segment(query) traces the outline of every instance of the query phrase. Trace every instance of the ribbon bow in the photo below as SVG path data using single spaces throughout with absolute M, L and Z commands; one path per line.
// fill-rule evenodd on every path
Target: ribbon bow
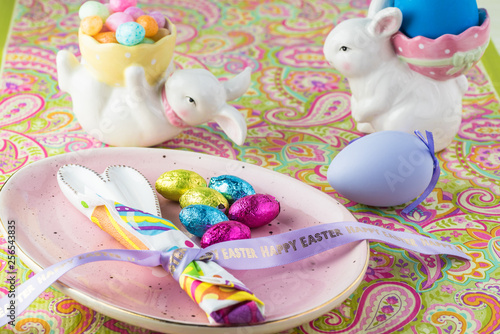
M 453 56 L 451 60 L 452 64 L 454 67 L 447 71 L 447 75 L 452 75 L 460 72 L 464 72 L 469 70 L 473 65 L 479 61 L 485 49 L 484 47 L 478 47 L 478 48 L 465 52 L 456 52 Z
M 407 215 L 421 203 L 432 191 L 435 187 L 439 178 L 440 173 L 440 169 L 439 162 L 437 158 L 434 153 L 434 142 L 432 133 L 426 130 L 426 134 L 427 140 L 425 139 L 420 131 L 416 130 L 415 135 L 426 145 L 433 160 L 433 172 L 430 183 L 421 195 L 412 203 L 402 210 L 403 213 Z

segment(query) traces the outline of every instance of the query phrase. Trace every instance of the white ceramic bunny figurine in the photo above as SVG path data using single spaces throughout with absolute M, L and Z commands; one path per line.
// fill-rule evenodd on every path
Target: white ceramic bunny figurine
M 245 117 L 235 108 L 226 103 L 237 98 L 245 93 L 250 84 L 251 69 L 247 68 L 232 79 L 222 82 L 207 70 L 197 69 L 173 70 L 172 63 L 162 78 L 167 78 L 152 86 L 147 83 L 143 66 L 129 66 L 124 71 L 124 87 L 113 87 L 98 80 L 68 51 L 59 51 L 57 55 L 57 68 L 60 89 L 69 93 L 72 98 L 74 112 L 83 129 L 96 138 L 105 143 L 116 146 L 152 146 L 163 142 L 176 136 L 186 127 L 199 125 L 211 121 L 217 122 L 230 139 L 240 146 L 244 143 L 247 131 Z
M 402 14 L 398 8 L 390 7 L 384 8 L 384 0 L 372 2 L 368 18 L 349 19 L 338 24 L 328 35 L 324 45 L 324 54 L 329 63 L 348 79 L 352 94 L 351 103 L 352 116 L 355 120 L 359 131 L 367 133 L 389 130 L 394 130 L 412 133 L 417 129 L 423 133 L 427 130 L 433 133 L 435 141 L 435 151 L 440 151 L 450 144 L 457 133 L 461 122 L 462 106 L 462 98 L 468 87 L 468 82 L 464 75 L 444 81 L 437 81 L 413 71 L 398 58 L 391 43 L 391 36 L 399 31 L 402 21 Z

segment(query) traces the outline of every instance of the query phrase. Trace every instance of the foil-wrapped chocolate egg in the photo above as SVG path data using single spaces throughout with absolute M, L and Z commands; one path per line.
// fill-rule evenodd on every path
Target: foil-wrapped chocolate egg
M 214 189 L 223 194 L 230 204 L 234 203 L 237 200 L 245 196 L 256 194 L 254 188 L 246 181 L 238 177 L 231 175 L 220 175 L 222 176 L 213 177 L 209 180 L 208 187 Z
M 179 199 L 180 206 L 183 208 L 191 205 L 198 204 L 202 204 L 214 207 L 225 213 L 229 206 L 229 204 L 227 200 L 221 193 L 214 189 L 206 187 L 195 187 L 187 190 Z
M 234 202 L 230 207 L 228 213 L 229 220 L 234 220 L 242 223 L 251 228 L 259 227 L 269 223 L 275 218 L 277 217 L 280 211 L 280 203 L 273 196 L 266 194 L 255 194 L 253 195 L 245 196 Z
M 202 236 L 200 245 L 203 249 L 211 245 L 221 242 L 233 240 L 250 239 L 251 237 L 251 231 L 249 227 L 239 222 L 235 221 L 224 221 L 210 227 Z
M 170 200 L 179 201 L 179 198 L 188 190 L 192 188 L 199 187 L 206 187 L 207 185 L 206 180 L 201 176 L 195 172 L 187 170 L 181 169 L 164 172 L 158 179 L 155 184 L 156 190 L 165 198 Z
M 201 238 L 206 231 L 212 226 L 218 223 L 229 220 L 227 216 L 222 212 L 216 208 L 207 205 L 199 204 L 195 204 L 186 207 L 182 209 L 179 215 L 180 222 L 184 225 L 187 231 Z

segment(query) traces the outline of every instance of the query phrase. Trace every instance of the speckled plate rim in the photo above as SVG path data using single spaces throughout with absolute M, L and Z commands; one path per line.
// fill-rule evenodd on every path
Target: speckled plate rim
M 344 291 L 333 298 L 313 308 L 301 313 L 291 315 L 285 318 L 267 321 L 259 324 L 247 326 L 233 326 L 225 327 L 213 325 L 204 325 L 160 319 L 127 310 L 98 299 L 94 296 L 87 294 L 58 281 L 52 285 L 76 301 L 96 311 L 114 319 L 155 331 L 174 334 L 190 334 L 194 332 L 201 334 L 262 334 L 275 333 L 302 325 L 307 322 L 315 319 L 341 304 L 347 298 L 351 295 L 362 282 L 369 263 L 370 252 L 369 241 L 359 241 L 357 247 L 362 247 L 365 251 L 364 263 L 358 275 Z M 234 163 L 261 169 L 265 172 L 283 176 L 279 173 L 262 167 L 243 162 L 196 152 L 152 148 L 131 148 L 109 147 L 107 148 L 99 148 L 84 150 L 88 153 L 100 150 L 123 150 L 127 151 L 138 150 L 154 150 L 156 154 L 159 151 L 166 153 L 173 150 L 176 154 L 201 155 L 216 159 L 228 160 Z M 23 246 L 16 241 L 16 254 L 35 274 L 45 269 L 33 259 L 23 250 Z M 35 168 L 41 163 L 46 163 L 50 160 L 57 160 L 64 156 L 68 157 L 81 155 L 81 152 L 72 152 L 46 158 L 32 163 L 21 169 L 30 168 Z M 0 199 L 3 191 L 8 182 L 15 182 L 17 171 L 6 182 L 0 191 Z M 3 235 L 7 235 L 5 223 L 0 216 L 0 231 Z M 303 182 L 290 177 L 290 182 L 299 183 L 303 186 Z M 318 190 L 318 196 L 327 195 Z

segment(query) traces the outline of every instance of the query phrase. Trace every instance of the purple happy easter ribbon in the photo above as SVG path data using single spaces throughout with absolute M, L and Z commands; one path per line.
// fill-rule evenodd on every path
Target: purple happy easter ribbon
M 413 131 L 417 137 L 426 145 L 433 160 L 433 172 L 430 183 L 420 196 L 413 202 L 401 211 L 407 215 L 419 205 L 432 191 L 435 187 L 439 178 L 440 174 L 440 169 L 439 162 L 434 152 L 434 142 L 432 133 L 426 130 L 427 141 L 419 130 Z
M 0 299 L 0 328 L 8 323 L 12 324 L 17 316 L 16 312 L 22 312 L 47 288 L 68 271 L 78 266 L 88 263 L 107 260 L 129 262 L 145 266 L 154 267 L 161 264 L 161 252 L 157 251 L 150 251 L 146 250 L 142 251 L 115 249 L 85 253 L 78 255 L 54 264 L 33 276 L 20 286 L 15 288 L 15 298 L 6 298 L 6 295 Z
M 181 271 L 193 260 L 207 260 L 214 261 L 223 267 L 237 270 L 262 269 L 283 265 L 304 259 L 330 249 L 353 242 L 365 240 L 372 240 L 394 245 L 412 251 L 433 255 L 446 254 L 469 260 L 471 258 L 455 245 L 406 232 L 392 231 L 386 229 L 357 222 L 348 221 L 317 225 L 277 235 L 252 239 L 228 241 L 216 244 L 203 249 L 182 249 L 183 253 L 186 258 L 181 268 L 178 264 L 174 272 Z M 22 312 L 46 289 L 65 273 L 78 266 L 88 263 L 108 260 L 129 262 L 143 266 L 152 267 L 162 265 L 168 272 L 171 259 L 175 251 L 165 252 L 160 251 L 111 249 L 78 255 L 50 266 L 32 277 L 16 289 L 16 299 L 3 297 L 0 301 L 0 327 L 13 322 L 17 316 L 16 312 Z

